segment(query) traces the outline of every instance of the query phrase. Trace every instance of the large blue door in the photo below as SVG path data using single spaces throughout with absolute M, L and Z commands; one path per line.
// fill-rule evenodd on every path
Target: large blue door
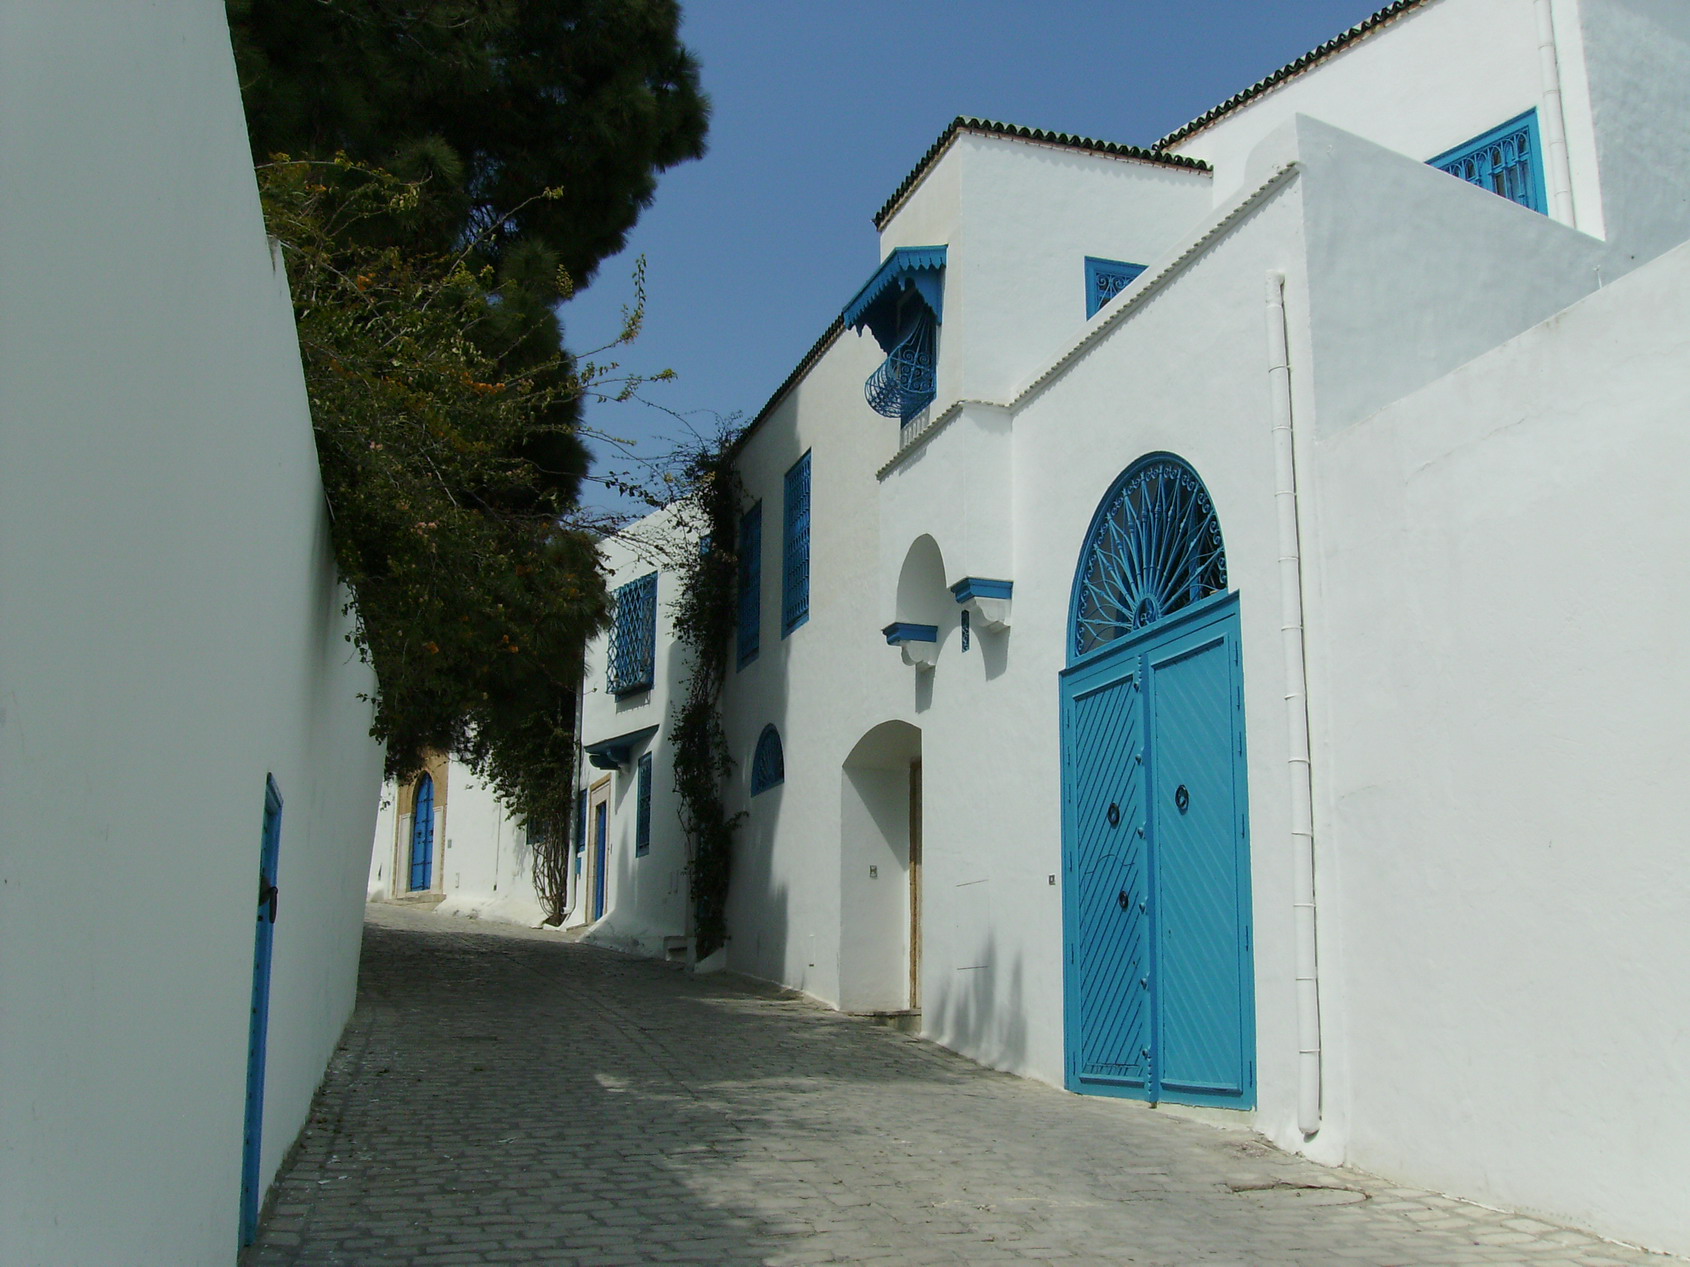
M 261 1198 L 260 1177 L 268 1009 L 274 929 L 279 900 L 277 883 L 282 800 L 273 776 L 266 779 L 257 898 L 255 944 L 249 1022 L 249 1048 L 245 1105 L 245 1118 L 241 1175 L 240 1244 L 249 1246 L 255 1238 Z
M 425 773 L 420 780 L 416 791 L 413 821 L 413 832 L 410 855 L 410 870 L 409 887 L 412 891 L 427 890 L 432 887 L 432 849 L 434 837 L 434 787 L 431 777 Z
M 1165 454 L 1147 457 L 1123 474 L 1099 508 L 1077 571 L 1067 668 L 1061 676 L 1067 1085 L 1075 1091 L 1249 1109 L 1255 1101 L 1253 997 L 1242 684 L 1237 595 L 1226 591 L 1224 551 L 1206 490 L 1184 462 Z

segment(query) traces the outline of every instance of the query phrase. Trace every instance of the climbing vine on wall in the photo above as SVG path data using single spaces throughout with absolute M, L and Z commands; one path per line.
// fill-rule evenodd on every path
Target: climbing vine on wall
M 687 838 L 697 955 L 702 959 L 724 945 L 733 838 L 743 814 L 727 814 L 721 792 L 733 766 L 721 720 L 720 703 L 737 616 L 738 543 L 736 535 L 742 489 L 732 463 L 733 428 L 724 425 L 714 437 L 682 455 L 677 476 L 684 496 L 678 509 L 687 540 L 702 544 L 675 552 L 680 591 L 671 611 L 676 638 L 688 649 L 690 666 L 684 689 L 674 706 L 670 728 L 673 770 L 683 829 Z

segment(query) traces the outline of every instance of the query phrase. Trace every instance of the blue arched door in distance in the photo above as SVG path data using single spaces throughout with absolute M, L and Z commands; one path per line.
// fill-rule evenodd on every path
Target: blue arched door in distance
M 424 774 L 418 784 L 415 799 L 410 865 L 409 887 L 412 891 L 427 890 L 432 886 L 432 847 L 434 836 L 434 789 L 431 776 Z
M 1236 595 L 1214 594 L 1066 670 L 1062 681 L 1068 1080 L 1070 1090 L 1248 1109 L 1254 1105 L 1253 1006 L 1243 751 L 1243 720 Z

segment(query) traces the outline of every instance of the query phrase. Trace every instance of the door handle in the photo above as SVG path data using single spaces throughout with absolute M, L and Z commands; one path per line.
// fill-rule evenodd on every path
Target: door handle
M 1123 890 L 1118 893 L 1118 904 L 1123 911 L 1129 910 L 1131 905 L 1131 901 L 1127 892 Z

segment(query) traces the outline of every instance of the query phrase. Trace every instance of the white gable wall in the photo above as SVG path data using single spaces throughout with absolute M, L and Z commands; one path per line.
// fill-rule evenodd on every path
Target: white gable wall
M 235 1255 L 259 856 L 266 773 L 284 796 L 262 1173 L 266 1183 L 305 1119 L 311 1095 L 353 1003 L 367 842 L 374 817 L 381 753 L 368 738 L 370 675 L 347 642 L 285 279 L 267 250 L 222 8 L 9 6 L 0 22 L 0 276 L 0 702 L 0 1088 L 0 1259 L 9 1264 L 119 1263 L 228 1264 Z

